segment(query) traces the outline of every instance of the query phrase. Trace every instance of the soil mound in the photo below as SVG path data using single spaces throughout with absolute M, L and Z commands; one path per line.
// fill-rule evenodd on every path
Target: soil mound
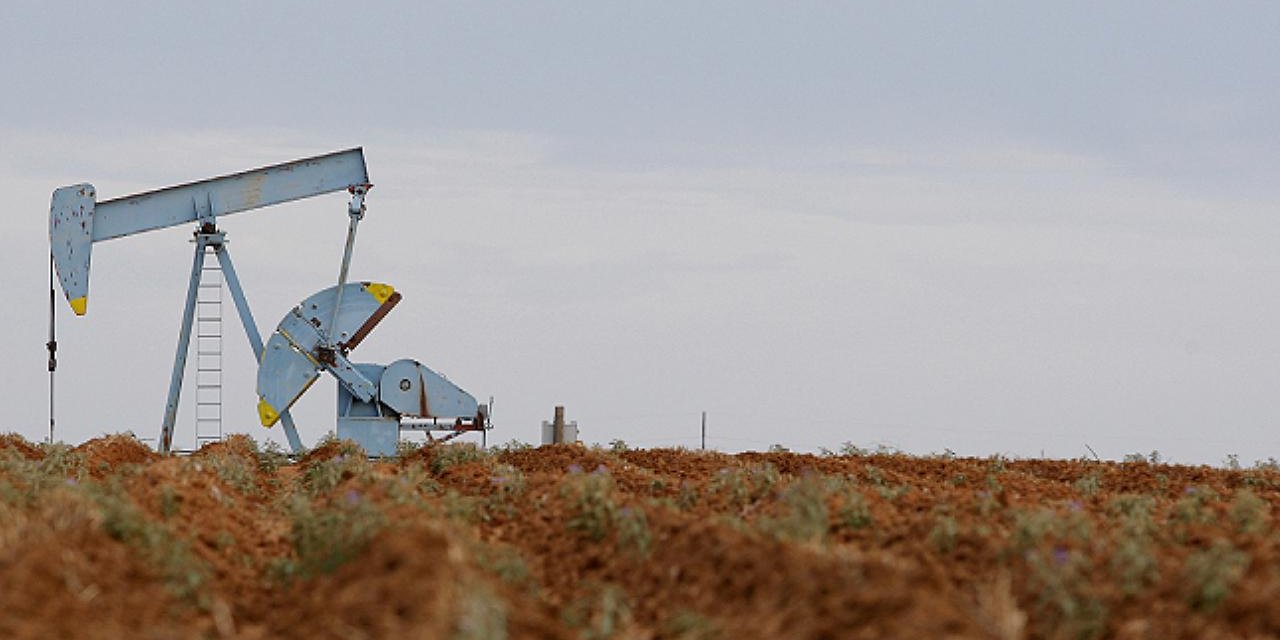
M 499 460 L 515 467 L 526 473 L 539 472 L 591 472 L 601 468 L 608 469 L 619 465 L 620 459 L 607 453 L 575 444 L 567 445 L 546 445 L 534 448 L 505 451 L 498 454 Z
M 1280 538 L 1273 533 L 1280 508 L 1280 472 L 1272 465 L 1236 469 L 1129 463 L 876 455 L 721 454 L 676 450 L 623 450 L 562 446 L 484 452 L 467 445 L 438 444 L 394 461 L 370 461 L 352 442 L 325 441 L 296 465 L 279 466 L 244 438 L 210 446 L 190 457 L 160 457 L 127 435 L 99 438 L 69 452 L 36 447 L 16 436 L 0 436 L 0 453 L 7 456 L 59 455 L 40 464 L 2 464 L 0 496 L 0 637 L 82 637 L 373 638 L 377 637 L 648 638 L 1140 638 L 1273 638 L 1280 630 Z
M 131 548 L 107 535 L 84 505 L 74 501 L 60 501 L 59 509 L 48 509 L 13 532 L 16 544 L 0 544 L 0 575 L 5 586 L 0 587 L 0 638 L 105 638 L 150 637 L 196 638 L 209 635 L 212 625 L 195 608 L 177 601 L 155 572 Z
M 363 557 L 311 582 L 297 584 L 284 595 L 283 601 L 295 604 L 281 609 L 273 630 L 282 636 L 314 638 L 350 638 L 354 628 L 362 638 L 441 638 L 460 637 L 568 638 L 561 625 L 540 604 L 476 570 L 471 552 L 443 529 L 418 524 L 390 529 L 371 540 Z
M 437 445 L 429 443 L 400 456 L 399 460 L 402 467 L 407 466 L 423 466 L 429 468 L 437 453 Z
M 740 464 L 734 457 L 714 452 L 697 452 L 666 448 L 668 449 L 630 450 L 620 453 L 620 457 L 637 466 L 645 468 L 660 474 L 684 478 L 706 477 L 728 467 L 735 466 Z
M 408 637 L 439 638 L 448 637 L 469 597 L 484 597 L 477 593 L 466 593 L 460 587 L 468 571 L 460 562 L 460 551 L 443 535 L 430 529 L 419 529 L 381 535 L 372 540 L 360 562 L 347 564 L 333 573 L 306 583 L 296 584 L 284 600 L 297 604 L 282 610 L 277 631 L 298 637 L 319 638 L 350 637 L 344 630 L 359 629 L 369 637 Z
M 22 436 L 11 433 L 6 434 L 0 434 L 0 451 L 11 451 L 29 460 L 38 460 L 44 458 L 44 453 L 37 447 L 26 440 Z
M 221 441 L 217 441 L 206 444 L 191 456 L 196 457 L 204 457 L 224 455 L 233 455 L 252 459 L 256 459 L 259 450 L 257 444 L 248 436 L 244 434 L 234 434 Z
M 157 460 L 161 456 L 129 434 L 116 434 L 89 440 L 73 450 L 83 457 L 86 470 L 95 478 L 102 478 L 118 467 L 129 464 L 141 464 Z
M 345 455 L 349 456 L 354 455 L 362 456 L 366 455 L 363 449 L 353 441 L 345 440 L 328 439 L 315 448 L 308 451 L 297 461 L 300 471 L 305 472 L 318 463 Z

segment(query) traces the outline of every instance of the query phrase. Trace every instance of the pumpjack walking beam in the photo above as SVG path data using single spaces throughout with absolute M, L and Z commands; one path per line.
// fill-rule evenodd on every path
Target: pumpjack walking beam
M 59 280 L 75 315 L 86 314 L 91 252 L 93 243 L 194 222 L 199 224 L 195 235 L 196 253 L 162 427 L 161 451 L 169 452 L 189 343 L 202 258 L 206 247 L 214 248 L 225 271 L 231 274 L 227 282 L 256 356 L 261 357 L 262 342 L 225 248 L 225 235 L 216 228 L 217 217 L 342 190 L 353 192 L 353 207 L 363 208 L 363 196 L 370 186 L 362 150 L 357 148 L 110 200 L 96 202 L 96 189 L 89 183 L 59 188 L 53 192 L 50 214 L 50 246 Z M 292 449 L 299 451 L 302 447 L 290 418 L 283 424 Z

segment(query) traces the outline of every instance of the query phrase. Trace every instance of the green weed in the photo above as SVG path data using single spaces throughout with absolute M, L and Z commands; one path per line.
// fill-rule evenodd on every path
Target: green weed
M 647 557 L 651 551 L 652 539 L 645 511 L 635 507 L 621 507 L 615 515 L 615 522 L 618 532 L 618 542 L 620 546 L 633 552 L 640 557 Z
M 1059 547 L 1051 549 L 1039 549 L 1027 555 L 1027 562 L 1031 580 L 1039 595 L 1036 605 L 1042 618 L 1055 633 L 1053 637 L 1073 638 L 1077 640 L 1090 640 L 1101 637 L 1106 630 L 1108 613 L 1104 602 L 1089 590 L 1088 577 L 1092 572 L 1083 554 L 1066 548 Z
M 1242 488 L 1237 491 L 1229 509 L 1229 517 L 1238 532 L 1249 534 L 1256 534 L 1265 530 L 1269 516 L 1269 504 L 1257 496 L 1254 492 L 1247 488 Z
M 1076 480 L 1073 485 L 1076 490 L 1085 496 L 1092 496 L 1098 493 L 1101 489 L 1101 474 L 1095 470 Z
M 86 476 L 85 461 L 83 455 L 73 450 L 69 445 L 62 443 L 51 444 L 43 443 L 38 445 L 44 454 L 43 459 L 38 463 L 42 472 L 51 476 L 81 480 Z
M 228 455 L 224 454 L 205 457 L 198 459 L 188 459 L 188 463 L 198 466 L 206 464 L 211 466 L 219 478 L 227 485 L 244 495 L 258 495 L 262 493 L 257 483 L 257 459 L 252 462 L 238 455 Z
M 484 502 L 479 498 L 463 494 L 452 488 L 448 488 L 445 493 L 442 500 L 444 515 L 447 519 L 464 524 L 477 524 L 487 518 Z
M 395 505 L 410 505 L 424 509 L 429 508 L 423 496 L 429 494 L 440 494 L 443 490 L 441 486 L 434 478 L 430 477 L 422 467 L 417 465 L 409 465 L 400 470 L 398 474 L 387 479 L 384 486 L 388 497 Z
M 873 525 L 873 517 L 863 495 L 856 490 L 848 489 L 841 493 L 841 500 L 836 515 L 836 519 L 840 526 L 847 529 L 856 530 Z
M 690 482 L 686 481 L 681 484 L 680 489 L 675 500 L 676 507 L 684 511 L 691 509 L 699 502 L 700 495 L 696 486 Z
M 753 503 L 769 495 L 781 479 L 781 475 L 772 464 L 767 463 L 760 465 L 751 465 L 739 468 L 735 467 L 721 469 L 710 481 L 708 489 L 711 494 L 725 495 L 731 505 L 741 508 Z
M 574 514 L 567 523 L 568 528 L 584 535 L 594 541 L 600 541 L 605 537 L 611 528 L 617 512 L 617 507 L 613 500 L 614 485 L 610 475 L 603 473 L 591 473 L 572 475 L 561 488 L 561 495 L 571 501 L 574 506 Z
M 490 480 L 494 488 L 493 501 L 499 504 L 508 504 L 523 495 L 527 487 L 527 482 L 524 474 L 516 467 L 505 464 L 497 464 L 493 468 Z
M 396 444 L 396 457 L 404 458 L 418 451 L 423 448 L 424 444 L 413 440 L 403 439 L 399 439 Z
M 689 609 L 682 609 L 669 619 L 664 626 L 665 635 L 678 640 L 717 640 L 723 636 L 721 630 L 709 619 Z
M 841 446 L 839 451 L 841 456 L 854 457 L 865 457 L 870 455 L 870 451 L 859 447 L 849 441 L 845 441 Z
M 255 441 L 255 448 L 254 452 L 258 463 L 259 470 L 270 476 L 275 474 L 280 467 L 289 463 L 289 456 L 283 449 L 280 444 L 274 441 L 270 441 L 263 447 L 257 447 Z
M 958 543 L 958 525 L 955 519 L 946 513 L 940 513 L 936 515 L 934 524 L 927 537 L 928 543 L 939 553 L 945 555 L 953 552 Z
M 334 506 L 318 507 L 302 496 L 297 496 L 287 505 L 292 524 L 291 541 L 296 558 L 282 563 L 277 570 L 280 577 L 287 579 L 298 577 L 306 578 L 332 571 L 363 552 L 373 537 L 385 527 L 385 516 L 368 501 L 358 496 L 338 501 Z
M 1242 578 L 1249 563 L 1248 556 L 1225 540 L 1218 540 L 1209 548 L 1192 554 L 1187 558 L 1183 573 L 1191 589 L 1190 602 L 1193 607 L 1202 611 L 1212 611 L 1229 595 L 1237 582 Z
M 762 530 L 780 540 L 803 542 L 821 542 L 825 539 L 829 529 L 828 511 L 826 503 L 827 488 L 825 479 L 820 476 L 806 475 L 783 488 L 780 495 L 780 500 L 785 512 L 779 517 L 762 519 L 760 523 Z
M 524 586 L 529 584 L 531 574 L 522 556 L 513 547 L 484 544 L 480 544 L 475 551 L 476 562 L 479 567 L 496 576 L 504 582 L 517 586 Z
M 167 520 L 178 514 L 180 507 L 181 499 L 172 487 L 167 485 L 161 488 L 159 499 L 161 515 Z
M 625 630 L 632 626 L 632 613 L 625 591 L 615 585 L 607 584 L 601 587 L 589 589 L 589 595 L 572 603 L 562 611 L 562 619 L 569 626 L 580 630 L 582 640 L 606 640 L 616 637 Z
M 430 468 L 433 474 L 439 475 L 449 468 L 457 465 L 485 459 L 488 455 L 473 443 L 459 443 L 457 444 L 448 444 L 436 445 L 436 450 L 430 464 Z
M 161 524 L 148 520 L 136 507 L 119 486 L 113 483 L 105 485 L 95 485 L 88 489 L 88 493 L 102 514 L 102 527 L 107 534 L 134 549 L 145 562 L 156 569 L 164 579 L 167 586 L 180 598 L 199 604 L 202 599 L 202 589 L 208 578 L 210 571 L 189 548 L 186 543 Z
M 505 443 L 491 447 L 490 450 L 495 453 L 516 452 L 529 450 L 535 447 L 530 444 L 517 439 L 513 439 Z
M 1182 540 L 1186 538 L 1189 533 L 1188 528 L 1194 525 L 1206 524 L 1214 521 L 1215 515 L 1209 503 L 1218 496 L 1210 489 L 1203 487 L 1188 487 L 1181 498 L 1174 505 L 1170 514 L 1170 520 L 1175 525 L 1174 534 L 1177 539 Z
M 345 481 L 355 478 L 367 481 L 371 478 L 372 470 L 371 464 L 365 454 L 358 446 L 351 443 L 353 450 L 344 449 L 342 453 L 332 458 L 314 463 L 300 476 L 299 480 L 305 493 L 310 496 L 319 496 L 327 494 Z
M 615 501 L 615 489 L 613 478 L 606 473 L 597 472 L 588 474 L 573 474 L 561 485 L 560 494 L 573 505 L 573 514 L 566 523 L 568 528 L 595 542 L 603 540 L 611 531 L 616 530 L 618 545 L 643 557 L 648 555 L 652 542 L 645 511 L 638 507 L 619 507 Z
M 1152 548 L 1152 541 L 1146 537 L 1134 535 L 1126 535 L 1120 537 L 1111 556 L 1110 565 L 1113 574 L 1120 584 L 1122 592 L 1129 596 L 1136 596 L 1148 586 L 1155 583 L 1159 578 L 1158 562 Z

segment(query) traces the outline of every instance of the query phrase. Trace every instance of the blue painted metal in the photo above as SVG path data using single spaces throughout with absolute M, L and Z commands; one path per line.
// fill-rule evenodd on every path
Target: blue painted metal
M 281 327 L 301 326 L 294 323 L 301 319 L 303 324 L 314 328 L 319 342 L 307 343 L 310 348 L 323 344 L 323 336 L 331 337 L 335 342 L 341 342 L 350 338 L 378 309 L 382 303 L 372 292 L 371 287 L 376 287 L 379 283 L 363 282 L 354 282 L 343 285 L 344 295 L 339 307 L 338 302 L 337 287 L 329 287 L 307 298 L 294 309 L 296 314 L 290 313 L 281 323 Z M 305 334 L 299 331 L 298 339 L 302 340 Z
M 195 254 L 176 352 L 161 430 L 161 451 L 166 452 L 171 450 L 173 433 L 188 352 L 202 265 L 210 234 L 197 234 L 195 242 Z
M 223 271 L 224 281 L 230 291 L 255 357 L 261 358 L 263 347 L 261 339 L 225 244 L 225 233 L 216 231 L 211 233 L 197 233 L 195 241 L 195 256 L 171 379 L 161 431 L 161 451 L 167 452 L 171 450 L 173 433 L 180 398 L 194 317 L 195 302 L 202 272 L 201 266 L 206 247 L 213 248 Z M 304 450 L 291 417 L 284 411 L 280 417 L 290 448 L 297 454 Z
M 365 376 L 380 381 L 378 401 L 362 401 L 340 385 L 338 391 L 337 422 L 337 437 L 358 442 L 369 455 L 378 457 L 394 456 L 401 430 L 451 430 L 455 435 L 466 430 L 484 430 L 487 426 L 479 406 L 472 396 L 415 360 L 402 359 L 385 366 L 362 363 L 354 365 Z M 435 419 L 441 422 L 424 425 L 422 419 Z M 460 432 L 455 425 L 463 425 Z M 402 425 L 402 420 L 411 421 Z
M 346 150 L 293 161 L 105 201 L 97 204 L 92 241 L 97 242 L 196 221 L 202 208 L 214 218 L 350 188 L 370 183 L 361 148 Z
M 377 396 L 375 383 L 363 377 L 352 365 L 340 351 L 329 347 L 330 340 L 325 332 L 308 320 L 301 305 L 284 318 L 278 326 L 276 335 L 283 337 L 293 350 L 302 355 L 310 362 L 317 372 L 321 369 L 327 369 L 345 386 L 354 394 L 367 401 Z M 334 302 L 332 298 L 325 301 L 327 309 Z M 263 394 L 261 398 L 272 401 L 267 394 Z M 342 313 L 340 308 L 335 308 L 333 313 Z M 338 335 L 346 335 L 340 330 Z M 327 354 L 321 352 L 328 348 Z M 323 327 L 327 329 L 328 325 L 324 323 Z M 290 358 L 296 362 L 297 358 Z
M 364 185 L 369 182 L 362 149 L 356 148 L 129 196 L 98 202 L 92 185 L 82 184 L 55 189 L 50 208 L 50 240 L 56 268 L 68 300 L 86 297 L 88 290 L 91 248 L 92 243 L 227 215 Z
M 475 398 L 417 360 L 401 359 L 386 366 L 348 361 L 342 348 L 326 353 L 326 335 L 332 339 L 328 344 L 345 345 L 351 340 L 358 342 L 395 303 L 393 290 L 388 286 L 368 283 L 355 283 L 327 288 L 309 297 L 284 317 L 268 342 L 259 366 L 258 391 L 261 400 L 274 409 L 289 408 L 315 381 L 323 369 L 338 379 L 337 436 L 357 441 L 372 456 L 394 456 L 401 429 L 448 429 L 457 432 L 486 429 L 487 421 Z
M 466 426 L 488 428 L 485 410 L 472 396 L 417 361 L 404 359 L 387 366 L 350 363 L 345 354 L 357 345 L 400 298 L 390 286 L 371 283 L 346 283 L 358 222 L 363 218 L 369 182 L 362 151 L 358 148 L 97 203 L 94 186 L 85 183 L 55 190 L 50 209 L 51 255 L 64 291 L 77 314 L 85 313 L 93 243 L 190 222 L 202 223 L 196 235 L 196 251 L 162 429 L 162 450 L 167 452 L 171 446 L 205 248 L 214 247 L 250 344 L 260 362 L 257 385 L 264 425 L 282 421 L 292 449 L 302 450 L 288 409 L 326 369 L 339 383 L 338 434 L 359 441 L 372 455 L 394 456 L 401 428 L 456 427 L 455 436 Z M 337 285 L 309 297 L 287 314 L 264 345 L 225 247 L 225 235 L 214 226 L 217 217 L 339 190 L 351 190 L 350 221 Z
M 377 389 L 376 382 L 370 380 L 360 373 L 353 363 L 348 360 L 341 352 L 337 352 L 333 354 L 334 363 L 330 364 L 326 363 L 325 367 L 338 381 L 341 385 L 354 395 L 366 401 L 374 401 L 377 396 Z
M 365 208 L 363 200 L 368 188 L 364 185 L 353 188 L 353 196 L 349 204 L 349 225 L 337 284 L 336 297 L 331 324 L 336 324 L 337 320 L 336 315 L 342 306 L 341 302 L 347 277 L 356 235 L 358 224 L 365 214 Z M 326 346 L 331 348 L 336 346 L 339 341 L 329 334 Z
M 216 255 L 221 266 L 225 283 L 231 294 L 255 358 L 261 363 L 264 348 L 259 331 L 233 265 L 224 241 L 214 247 Z M 303 447 L 290 413 L 286 410 L 280 413 L 280 421 L 290 447 L 295 454 L 302 453 Z
M 280 322 L 268 341 L 259 365 L 257 387 L 258 397 L 278 413 L 291 407 L 318 377 L 321 370 L 329 370 L 349 392 L 366 402 L 375 400 L 377 391 L 376 384 L 361 374 L 339 350 L 330 351 L 328 363 L 321 350 L 332 344 L 350 339 L 384 304 L 371 291 L 372 283 L 350 283 L 340 287 L 330 287 L 314 294 L 292 309 Z M 339 290 L 345 293 L 339 302 Z
M 395 455 L 399 438 L 399 417 L 375 400 L 371 401 L 363 401 L 353 395 L 339 384 L 337 403 L 337 421 L 336 428 L 338 438 L 354 440 L 372 457 L 390 457 Z M 355 364 L 358 371 L 365 377 L 376 380 L 381 378 L 384 367 L 374 364 Z
M 478 404 L 475 398 L 439 374 L 417 361 L 410 359 L 402 359 L 388 365 L 382 373 L 379 384 L 379 400 L 391 409 L 404 416 L 427 418 L 473 418 L 477 415 Z
M 92 244 L 91 236 L 94 219 L 96 190 L 89 183 L 59 188 L 54 191 L 51 201 L 49 224 L 50 247 L 61 285 L 68 300 L 86 299 L 88 291 L 88 281 Z M 75 309 L 77 314 L 82 313 L 83 308 Z
M 256 387 L 256 391 L 261 401 L 265 402 L 282 416 L 319 377 L 319 373 L 322 367 L 308 355 L 294 348 L 283 335 L 276 333 L 269 337 L 259 364 Z M 264 426 L 272 426 L 275 422 L 264 422 Z
M 256 355 L 262 358 L 265 349 L 224 245 L 225 236 L 214 227 L 217 217 L 345 189 L 355 193 L 349 209 L 363 211 L 364 195 L 370 187 L 362 150 L 356 148 L 119 198 L 97 203 L 95 187 L 86 183 L 55 189 L 51 200 L 49 226 L 51 256 L 65 295 L 78 316 L 86 312 L 93 243 L 191 222 L 200 223 L 196 236 L 196 252 L 162 425 L 160 449 L 167 453 L 172 447 L 173 431 L 194 318 L 196 295 L 205 248 L 214 248 L 225 273 L 244 328 Z M 290 416 L 286 410 L 277 418 L 282 421 L 291 447 L 300 452 L 301 444 Z M 374 383 L 365 379 L 364 393 L 373 394 Z

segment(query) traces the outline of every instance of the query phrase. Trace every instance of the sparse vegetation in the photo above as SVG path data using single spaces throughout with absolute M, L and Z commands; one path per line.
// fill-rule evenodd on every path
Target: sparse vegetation
M 1247 555 L 1227 541 L 1219 538 L 1207 549 L 1192 553 L 1187 559 L 1184 573 L 1190 588 L 1190 602 L 1196 609 L 1207 611 L 1215 609 L 1228 597 L 1248 566 L 1249 559 Z
M 386 520 L 382 512 L 361 495 L 350 494 L 334 504 L 318 506 L 301 496 L 294 498 L 288 506 L 292 529 L 291 540 L 295 556 L 279 562 L 278 573 L 287 579 L 312 577 L 324 573 L 328 573 L 361 554 L 374 536 L 385 526 Z
M 944 555 L 952 552 L 956 547 L 958 539 L 959 529 L 957 521 L 947 513 L 943 512 L 937 515 L 933 526 L 928 535 L 928 541 L 935 550 Z
M 188 458 L 159 458 L 129 437 L 113 437 L 79 447 L 9 444 L 0 436 L 0 572 L 8 580 L 101 612 L 139 611 L 128 623 L 160 629 L 174 620 L 189 620 L 198 637 L 237 637 L 240 620 L 257 620 L 259 637 L 317 636 L 346 624 L 371 638 L 397 635 L 376 620 L 407 620 L 433 637 L 637 638 L 840 637 L 852 629 L 872 637 L 1012 637 L 1040 639 L 1125 637 L 1141 627 L 1144 637 L 1185 636 L 1184 620 L 1197 620 L 1197 633 L 1227 637 L 1266 637 L 1263 595 L 1279 585 L 1271 532 L 1279 479 L 1267 461 L 1246 469 L 1168 466 L 1153 452 L 1125 463 L 959 457 L 947 452 L 917 458 L 845 447 L 817 457 L 780 451 L 739 455 L 638 449 L 615 442 L 606 447 L 532 447 L 516 444 L 489 451 L 451 444 L 406 449 L 402 460 L 371 461 L 353 444 L 330 438 L 293 464 L 281 452 L 231 439 Z M 52 609 L 13 600 L 23 590 L 0 590 L 0 607 L 27 613 L 33 624 L 53 625 Z M 159 605 L 159 614 L 119 606 L 130 592 Z
M 724 496 L 732 506 L 741 508 L 757 501 L 770 494 L 779 481 L 780 475 L 774 466 L 768 463 L 749 465 L 745 467 L 727 467 L 720 470 L 713 477 L 708 488 L 709 493 Z
M 161 524 L 147 518 L 132 502 L 123 489 L 116 484 L 95 485 L 87 492 L 95 502 L 102 516 L 102 527 L 110 536 L 134 549 L 144 561 L 163 577 L 167 586 L 181 599 L 197 602 L 202 595 L 201 589 L 208 578 L 209 570 L 191 551 L 187 543 Z
M 475 445 L 470 443 L 461 443 L 457 444 L 434 445 L 434 455 L 431 459 L 430 467 L 433 474 L 439 475 L 455 465 L 484 460 L 487 455 Z
M 796 542 L 821 542 L 825 540 L 829 527 L 828 512 L 826 504 L 827 487 L 825 481 L 820 477 L 809 475 L 796 480 L 786 485 L 780 492 L 779 501 L 782 513 L 778 516 L 765 518 L 761 522 L 762 529 L 780 540 Z

